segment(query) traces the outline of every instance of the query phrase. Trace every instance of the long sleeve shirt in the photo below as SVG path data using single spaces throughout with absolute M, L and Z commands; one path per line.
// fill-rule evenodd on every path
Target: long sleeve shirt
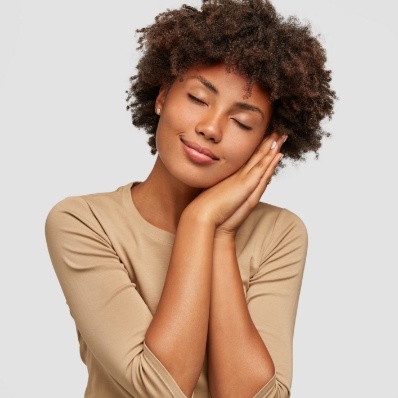
M 186 398 L 167 370 L 145 344 L 145 334 L 155 312 L 162 292 L 175 236 L 150 224 L 139 213 L 131 200 L 131 183 L 111 192 L 69 197 L 56 204 L 47 216 L 45 232 L 50 257 L 77 329 L 81 357 L 88 370 L 88 381 L 84 398 Z M 255 398 L 285 398 L 289 396 L 292 379 L 292 356 L 294 327 L 307 249 L 307 231 L 299 217 L 287 210 L 260 202 L 239 229 L 236 238 L 236 251 L 242 282 L 250 315 L 273 360 L 276 371 L 274 377 L 256 394 Z M 194 398 L 209 398 L 205 360 L 194 394 Z

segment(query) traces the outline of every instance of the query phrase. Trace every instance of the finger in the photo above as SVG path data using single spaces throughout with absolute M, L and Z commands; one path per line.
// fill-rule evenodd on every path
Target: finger
M 260 180 L 246 199 L 242 204 L 228 219 L 224 221 L 221 225 L 228 230 L 234 230 L 234 228 L 237 228 L 259 202 L 263 194 L 273 175 L 273 171 L 274 171 L 277 165 L 283 156 L 282 154 L 278 154 L 272 162 L 271 166 Z
M 252 206 L 256 205 L 260 200 L 271 180 L 274 174 L 274 172 L 278 164 L 283 157 L 283 154 L 279 153 L 274 158 L 269 166 L 263 175 L 260 179 L 258 184 L 248 199 Z
M 280 149 L 283 143 L 286 139 L 286 136 L 278 136 L 274 133 L 268 141 L 264 141 L 257 152 L 253 154 L 250 160 L 238 176 L 250 192 L 250 196 L 255 191 L 261 191 L 260 196 L 263 194 L 268 182 L 274 173 L 276 167 L 282 157 L 280 153 Z
M 280 136 L 274 133 L 264 139 L 257 149 L 253 154 L 244 167 L 243 171 L 249 173 L 254 167 L 258 167 L 262 170 L 265 170 L 271 163 L 275 156 L 279 153 L 281 148 L 287 137 L 286 135 Z
M 247 163 L 247 170 L 249 170 L 253 167 L 260 161 L 272 153 L 276 154 L 280 149 L 281 145 L 283 144 L 284 136 L 279 136 L 276 132 L 265 138 L 256 149 Z
M 256 156 L 256 159 L 251 159 L 251 165 L 245 167 L 244 171 L 243 168 L 236 173 L 210 188 L 201 194 L 202 199 L 216 195 L 220 192 L 222 193 L 223 203 L 222 217 L 217 216 L 217 225 L 225 221 L 225 217 L 227 218 L 235 211 L 256 192 L 255 198 L 259 198 L 265 190 L 267 181 L 271 178 L 278 163 L 281 157 L 279 151 L 284 139 L 276 134 L 274 134 L 266 138 L 262 144 L 267 152 L 261 155 L 257 154 L 252 155 L 252 158 Z M 256 205 L 255 201 L 250 200 L 250 205 Z M 226 190 L 229 190 L 230 195 L 225 195 Z

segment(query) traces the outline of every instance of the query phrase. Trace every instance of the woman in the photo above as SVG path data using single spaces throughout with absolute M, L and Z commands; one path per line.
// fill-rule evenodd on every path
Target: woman
M 77 328 L 81 354 L 89 373 L 85 397 L 105 398 L 116 397 L 289 397 L 292 378 L 292 344 L 294 325 L 307 247 L 306 229 L 301 220 L 289 211 L 259 201 L 283 157 L 302 161 L 306 152 L 317 152 L 326 133 L 320 127 L 321 120 L 331 116 L 335 94 L 329 87 L 330 71 L 326 70 L 324 50 L 307 26 L 294 19 L 283 20 L 269 2 L 261 0 L 247 1 L 204 1 L 200 10 L 187 6 L 160 14 L 153 25 L 140 30 L 139 47 L 143 52 L 127 98 L 134 125 L 147 131 L 152 153 L 157 155 L 153 169 L 145 181 L 126 184 L 113 192 L 66 198 L 51 210 L 46 223 L 46 234 L 50 256 Z

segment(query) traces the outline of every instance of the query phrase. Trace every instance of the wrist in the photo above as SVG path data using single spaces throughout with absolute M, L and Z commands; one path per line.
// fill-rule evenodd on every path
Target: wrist
M 231 248 L 235 249 L 235 233 L 230 231 L 223 231 L 225 230 L 216 229 L 214 236 L 214 240 L 215 246 L 225 249 L 227 248 Z
M 216 226 L 211 217 L 203 208 L 199 208 L 192 203 L 185 208 L 182 214 L 180 219 L 180 223 L 185 222 L 189 224 L 189 225 L 193 225 L 206 228 L 214 232 L 216 228 Z

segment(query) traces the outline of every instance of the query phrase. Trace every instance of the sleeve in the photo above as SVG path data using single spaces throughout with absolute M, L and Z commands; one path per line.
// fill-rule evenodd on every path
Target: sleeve
M 257 272 L 250 279 L 247 294 L 248 308 L 253 321 L 263 340 L 273 360 L 275 367 L 275 375 L 255 396 L 255 398 L 289 398 L 292 378 L 293 335 L 299 297 L 307 251 L 307 231 L 302 221 L 294 214 L 283 208 L 279 214 L 274 225 L 271 239 L 263 251 L 263 258 Z
M 47 244 L 51 260 L 73 318 L 80 333 L 90 350 L 106 371 L 113 378 L 133 396 L 186 398 L 176 382 L 144 343 L 146 331 L 152 319 L 152 315 L 136 289 L 101 225 L 83 198 L 75 197 L 65 199 L 54 206 L 47 217 L 45 228 Z

